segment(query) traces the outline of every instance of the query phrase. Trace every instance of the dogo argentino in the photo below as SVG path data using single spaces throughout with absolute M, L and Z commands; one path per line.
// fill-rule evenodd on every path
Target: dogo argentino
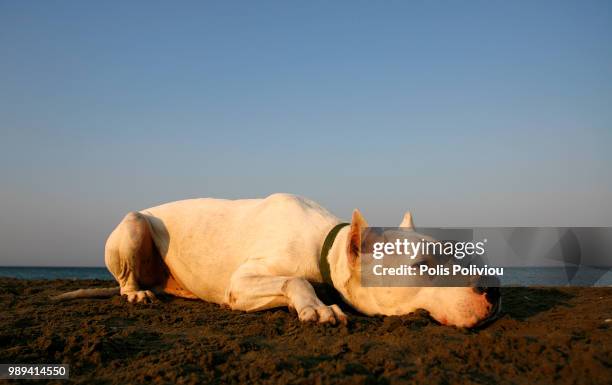
M 353 212 L 351 223 L 343 227 L 338 218 L 311 200 L 288 194 L 275 194 L 263 199 L 227 200 L 205 198 L 178 201 L 127 214 L 110 235 L 105 245 L 105 264 L 121 287 L 109 289 L 83 289 L 59 295 L 57 299 L 92 297 L 106 297 L 120 293 L 131 302 L 147 302 L 155 299 L 154 292 L 163 292 L 180 297 L 205 300 L 249 312 L 285 306 L 295 309 L 300 320 L 334 324 L 347 322 L 347 317 L 336 304 L 328 306 L 317 297 L 311 283 L 329 281 L 348 305 L 367 315 L 403 315 L 421 308 L 427 310 L 434 319 L 443 324 L 464 327 L 473 327 L 488 319 L 496 311 L 499 298 L 498 289 L 462 287 L 362 287 L 360 283 L 360 262 L 361 230 L 368 225 L 358 209 Z M 410 213 L 406 213 L 400 226 L 414 229 Z M 324 239 L 328 239 L 327 258 L 319 259 Z

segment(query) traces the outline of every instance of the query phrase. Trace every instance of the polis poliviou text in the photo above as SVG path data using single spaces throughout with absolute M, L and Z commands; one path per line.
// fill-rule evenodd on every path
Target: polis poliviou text
M 480 266 L 474 265 L 463 266 L 457 265 L 453 265 L 452 268 L 442 265 L 436 265 L 432 267 L 423 264 L 416 266 L 402 265 L 395 267 L 384 267 L 381 265 L 373 265 L 373 273 L 378 276 L 391 275 L 395 276 L 398 275 L 414 276 L 421 275 L 440 276 L 459 275 L 470 276 L 475 275 L 486 276 L 503 276 L 504 267 L 490 267 L 487 265 Z

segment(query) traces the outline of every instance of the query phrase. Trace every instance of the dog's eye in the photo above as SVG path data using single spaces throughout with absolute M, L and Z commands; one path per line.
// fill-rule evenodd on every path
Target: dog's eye
M 429 267 L 429 268 L 436 267 L 436 261 L 433 259 L 429 257 L 426 257 L 424 258 L 415 264 L 415 266 L 420 268 L 422 265 Z
M 428 259 L 423 259 L 415 264 L 416 267 L 419 268 L 424 265 L 430 268 L 436 266 Z

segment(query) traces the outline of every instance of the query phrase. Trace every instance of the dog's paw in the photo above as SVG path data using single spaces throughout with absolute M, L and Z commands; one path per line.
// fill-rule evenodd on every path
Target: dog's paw
M 131 303 L 150 303 L 156 300 L 156 297 L 152 291 L 148 290 L 140 290 L 138 291 L 125 292 L 121 294 L 127 297 L 127 301 Z
M 330 324 L 334 325 L 340 323 L 346 325 L 348 321 L 347 317 L 336 304 L 329 306 L 324 305 L 320 306 L 306 306 L 297 314 L 301 322 L 316 322 L 324 324 Z

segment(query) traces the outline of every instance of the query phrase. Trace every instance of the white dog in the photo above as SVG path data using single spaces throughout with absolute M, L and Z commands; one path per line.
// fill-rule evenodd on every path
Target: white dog
M 368 225 L 358 210 L 353 211 L 351 224 L 343 227 L 338 219 L 313 201 L 288 194 L 275 194 L 263 199 L 241 200 L 193 199 L 174 202 L 128 214 L 110 235 L 105 246 L 105 264 L 119 283 L 119 288 L 78 290 L 55 297 L 65 299 L 111 295 L 119 292 L 131 302 L 146 302 L 155 298 L 154 292 L 163 292 L 186 298 L 197 298 L 249 312 L 284 306 L 295 308 L 300 320 L 324 323 L 346 323 L 347 317 L 337 305 L 326 306 L 316 295 L 311 282 L 329 282 L 349 305 L 367 315 L 402 315 L 423 307 L 441 324 L 472 327 L 488 319 L 498 309 L 499 297 L 497 289 L 462 287 L 362 287 L 360 283 L 360 264 L 361 230 Z M 400 227 L 414 228 L 410 213 L 406 213 Z M 319 258 L 326 239 L 326 258 Z

